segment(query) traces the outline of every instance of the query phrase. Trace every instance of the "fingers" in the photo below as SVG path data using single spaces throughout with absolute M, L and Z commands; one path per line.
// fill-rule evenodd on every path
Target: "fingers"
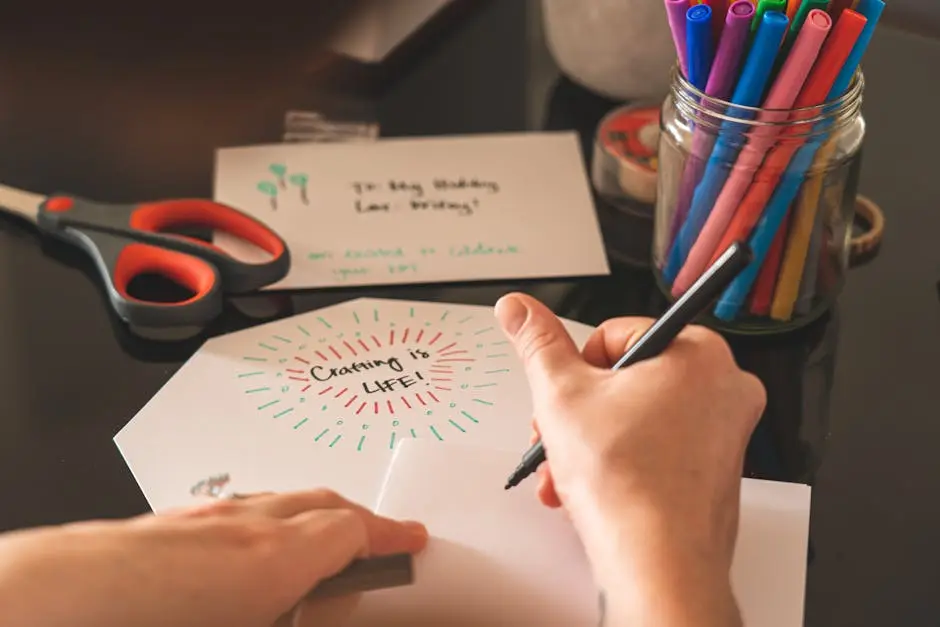
M 293 548 L 291 558 L 294 563 L 306 565 L 304 578 L 309 586 L 315 585 L 322 580 L 339 572 L 355 559 L 369 554 L 370 546 L 368 531 L 364 520 L 352 510 L 338 509 L 334 510 L 317 510 L 305 512 L 287 521 L 297 533 L 292 537 L 296 544 Z
M 307 555 L 313 570 L 310 575 L 318 581 L 337 573 L 355 559 L 360 557 L 386 555 L 398 553 L 417 553 L 424 549 L 428 540 L 427 530 L 418 523 L 397 521 L 371 514 L 365 514 L 349 509 L 322 509 L 301 513 L 286 522 L 296 528 L 301 546 L 297 547 L 300 555 Z
M 364 512 L 368 510 L 346 499 L 337 493 L 327 489 L 314 490 L 279 494 L 269 493 L 254 496 L 240 502 L 244 510 L 275 518 L 289 518 L 308 511 L 319 509 L 350 509 Z
M 516 352 L 522 361 L 532 390 L 548 390 L 557 385 L 558 379 L 585 365 L 575 344 L 558 318 L 544 305 L 533 298 L 523 294 L 514 293 L 505 296 L 498 301 L 495 307 L 495 314 L 504 332 L 512 343 Z
M 654 323 L 652 319 L 640 317 L 622 317 L 609 320 L 600 325 L 589 338 L 582 349 L 582 355 L 585 361 L 592 366 L 607 369 L 612 368 L 620 359 Z
M 544 506 L 555 509 L 562 506 L 561 501 L 555 489 L 554 482 L 549 468 L 546 462 L 539 466 L 537 473 L 538 482 L 537 487 L 537 495 L 540 501 Z
M 319 512 L 339 511 L 355 515 L 366 528 L 370 550 L 380 555 L 402 550 L 411 551 L 421 550 L 427 542 L 428 534 L 423 524 L 411 521 L 401 522 L 382 517 L 330 490 L 319 489 L 308 491 L 279 494 L 273 493 L 258 494 L 235 500 L 222 500 L 190 510 L 184 514 L 190 517 L 221 516 L 257 516 L 279 519 L 288 519 Z

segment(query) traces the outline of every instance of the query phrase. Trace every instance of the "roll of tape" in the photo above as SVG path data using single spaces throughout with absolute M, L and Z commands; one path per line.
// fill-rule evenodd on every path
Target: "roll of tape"
M 635 105 L 616 108 L 601 120 L 595 139 L 595 150 L 593 166 L 593 178 L 596 191 L 610 199 L 627 198 L 652 205 L 656 201 L 658 170 L 658 154 L 660 110 L 659 106 Z
M 853 260 L 869 256 L 880 246 L 885 230 L 885 217 L 880 207 L 866 196 L 858 195 L 856 199 L 856 207 L 855 212 L 856 222 L 861 222 L 866 229 L 863 233 L 851 239 L 851 249 L 850 254 Z

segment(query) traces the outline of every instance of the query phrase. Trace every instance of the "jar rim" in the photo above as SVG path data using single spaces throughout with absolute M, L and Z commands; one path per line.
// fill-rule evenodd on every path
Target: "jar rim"
M 860 110 L 865 84 L 864 74 L 861 68 L 857 69 L 847 90 L 839 97 L 813 106 L 789 109 L 775 109 L 743 105 L 708 95 L 688 81 L 676 63 L 671 70 L 673 97 L 693 111 L 700 121 L 714 120 L 719 124 L 726 121 L 740 126 L 761 127 L 772 127 L 805 125 L 814 126 L 820 122 L 852 116 Z

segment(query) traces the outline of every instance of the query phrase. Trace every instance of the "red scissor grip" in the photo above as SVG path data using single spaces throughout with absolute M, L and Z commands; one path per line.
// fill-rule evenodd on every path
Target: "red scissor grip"
M 193 256 L 171 250 L 139 243 L 133 243 L 124 247 L 118 255 L 113 272 L 114 287 L 126 300 L 138 300 L 129 295 L 127 287 L 135 277 L 147 273 L 157 274 L 168 278 L 195 293 L 191 298 L 181 302 L 161 304 L 171 306 L 187 305 L 203 298 L 211 292 L 215 282 L 215 273 L 209 264 Z
M 164 201 L 140 205 L 130 217 L 130 226 L 144 231 L 161 232 L 175 226 L 193 225 L 220 229 L 258 246 L 277 258 L 284 253 L 284 244 L 276 234 L 251 217 L 213 201 L 198 199 Z

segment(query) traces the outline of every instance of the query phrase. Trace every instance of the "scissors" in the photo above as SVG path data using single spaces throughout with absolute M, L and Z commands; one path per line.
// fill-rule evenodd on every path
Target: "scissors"
M 205 199 L 174 199 L 135 204 L 107 204 L 65 194 L 44 196 L 0 184 L 0 207 L 30 220 L 43 233 L 78 247 L 91 256 L 104 283 L 112 306 L 124 322 L 140 327 L 162 327 L 204 325 L 219 315 L 223 306 L 223 293 L 239 294 L 253 291 L 282 279 L 291 267 L 288 247 L 278 234 L 259 221 L 229 206 Z M 225 231 L 266 251 L 272 259 L 256 264 L 240 261 L 208 242 L 166 231 L 185 226 L 205 227 Z M 130 281 L 143 274 L 160 275 L 191 291 L 193 295 L 181 301 L 169 303 L 143 300 L 130 295 L 128 289 Z

